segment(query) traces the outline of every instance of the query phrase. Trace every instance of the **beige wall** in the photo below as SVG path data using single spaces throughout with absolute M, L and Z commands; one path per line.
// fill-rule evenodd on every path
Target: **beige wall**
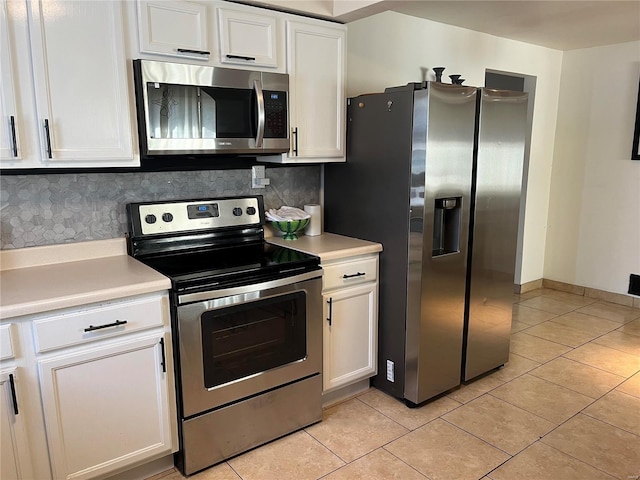
M 550 197 L 549 220 L 544 278 L 620 293 L 627 293 L 630 273 L 640 274 L 640 161 L 631 161 L 630 157 L 640 72 L 640 41 L 616 45 L 564 52 Z
M 562 52 L 506 39 L 392 12 L 386 12 L 348 24 L 347 96 L 382 91 L 386 86 L 402 85 L 410 82 L 433 78 L 432 67 L 446 66 L 445 75 L 459 73 L 467 80 L 464 84 L 482 86 L 486 69 L 530 75 L 537 77 L 523 239 L 521 272 L 516 273 L 516 283 L 524 283 L 543 278 L 548 206 L 562 58 Z

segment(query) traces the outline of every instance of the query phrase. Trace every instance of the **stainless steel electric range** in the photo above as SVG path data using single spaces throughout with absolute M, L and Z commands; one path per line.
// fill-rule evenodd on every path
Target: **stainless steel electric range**
M 322 321 L 321 288 L 322 271 L 317 257 L 267 243 L 264 238 L 264 209 L 262 196 L 133 203 L 127 205 L 129 254 L 171 279 L 172 334 L 174 343 L 180 448 L 175 463 L 185 475 L 189 475 L 249 449 L 321 420 Z

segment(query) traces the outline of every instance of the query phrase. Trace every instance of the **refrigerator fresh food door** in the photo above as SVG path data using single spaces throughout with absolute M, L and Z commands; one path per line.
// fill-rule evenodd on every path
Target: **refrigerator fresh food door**
M 478 122 L 478 143 L 476 165 L 475 196 L 471 217 L 471 230 L 470 271 L 468 289 L 468 316 L 466 324 L 466 356 L 464 364 L 464 381 L 469 380 L 506 363 L 509 358 L 509 349 L 518 227 L 521 191 L 528 98 L 527 93 L 487 89 L 480 89 L 480 100 Z

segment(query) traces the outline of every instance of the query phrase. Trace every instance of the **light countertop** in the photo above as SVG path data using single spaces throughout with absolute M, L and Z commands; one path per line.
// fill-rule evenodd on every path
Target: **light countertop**
M 0 251 L 0 320 L 111 300 L 170 289 L 171 284 L 169 279 L 128 255 L 124 238 L 108 240 L 76 243 Z M 296 240 L 285 240 L 280 237 L 268 237 L 267 241 L 320 257 L 322 262 L 382 251 L 382 244 L 328 233 L 317 236 L 301 236 Z
M 285 240 L 281 237 L 270 237 L 266 239 L 269 242 L 313 255 L 319 256 L 322 262 L 360 255 L 379 252 L 383 250 L 382 245 L 378 243 L 330 233 L 324 233 L 317 236 L 310 236 L 302 235 L 296 240 Z
M 156 271 L 127 255 L 125 239 L 108 240 L 0 251 L 0 319 L 4 319 L 122 298 L 130 296 L 167 290 L 171 287 L 170 280 Z

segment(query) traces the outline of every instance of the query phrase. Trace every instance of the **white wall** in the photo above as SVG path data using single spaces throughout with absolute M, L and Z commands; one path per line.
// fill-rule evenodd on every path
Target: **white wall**
M 603 47 L 569 51 L 564 53 L 550 197 L 549 224 L 545 265 L 545 278 L 620 293 L 627 293 L 630 273 L 640 274 L 640 161 L 630 161 L 640 70 L 640 41 Z
M 466 85 L 483 86 L 486 69 L 537 76 L 525 217 L 521 274 L 516 279 L 516 283 L 525 283 L 543 278 L 548 205 L 562 57 L 562 52 L 506 39 L 392 12 L 386 12 L 348 24 L 347 91 L 348 96 L 381 91 L 386 87 L 418 81 L 434 79 L 431 67 L 445 66 L 444 78 L 448 80 L 447 74 L 462 74 Z

